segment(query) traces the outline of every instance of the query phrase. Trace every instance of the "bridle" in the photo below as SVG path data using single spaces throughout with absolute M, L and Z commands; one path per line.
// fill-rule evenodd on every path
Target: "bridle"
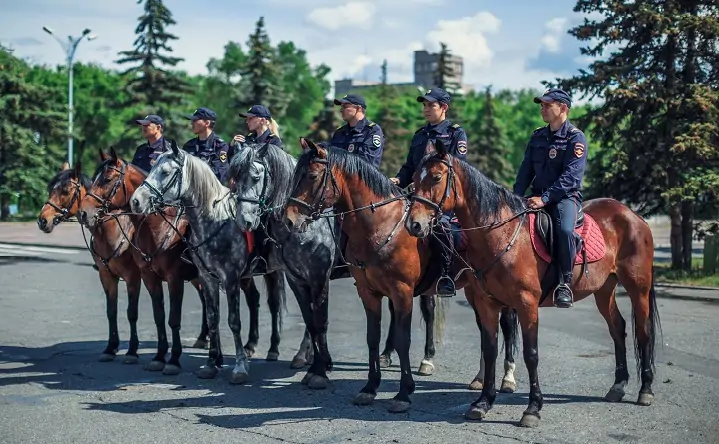
M 439 203 L 436 203 L 415 193 L 414 193 L 409 197 L 413 205 L 415 201 L 425 204 L 435 210 L 433 222 L 438 223 L 442 214 L 442 209 L 447 199 L 450 195 L 453 189 L 454 189 L 456 199 L 456 191 L 453 187 L 454 179 L 454 168 L 452 164 L 452 157 L 448 153 L 447 160 L 434 156 L 427 159 L 419 168 L 423 167 L 427 162 L 432 161 L 444 163 L 448 168 L 448 170 L 445 191 Z
M 269 173 L 269 169 L 265 162 L 260 160 L 258 161 L 264 168 L 262 187 L 262 190 L 258 198 L 250 198 L 239 196 L 235 191 L 235 197 L 238 203 L 243 202 L 257 204 L 259 207 L 259 217 L 275 209 L 267 205 L 267 196 Z
M 310 204 L 300 199 L 293 197 L 289 197 L 288 201 L 291 201 L 299 205 L 310 212 L 309 217 L 313 220 L 317 220 L 322 217 L 322 212 L 325 208 L 325 202 L 328 196 L 326 194 L 328 186 L 328 181 L 330 179 L 335 193 L 339 193 L 340 189 L 334 176 L 329 158 L 323 159 L 316 156 L 311 159 L 309 163 L 320 163 L 326 165 L 323 174 L 321 188 L 321 193 L 318 197 L 317 195 L 320 191 L 316 191 L 313 197 L 313 203 Z
M 153 199 L 151 199 L 151 205 L 153 211 L 167 207 L 174 206 L 165 202 L 164 197 L 165 193 L 171 189 L 175 184 L 177 182 L 178 187 L 176 200 L 179 201 L 182 188 L 183 173 L 185 161 L 184 157 L 180 160 L 176 154 L 176 159 L 179 163 L 179 168 L 176 168 L 170 179 L 162 189 L 159 189 L 150 183 L 145 178 L 138 188 L 146 187 L 153 195 Z M 157 203 L 157 209 L 155 206 Z
M 57 225 L 62 222 L 68 221 L 71 216 L 70 211 L 77 202 L 79 202 L 82 186 L 79 181 L 74 181 L 70 180 L 70 183 L 74 186 L 74 190 L 71 198 L 69 202 L 66 207 L 61 207 L 56 204 L 48 199 L 43 205 L 48 205 L 55 209 L 58 214 L 53 217 L 53 225 Z
M 113 165 L 109 165 L 104 167 L 119 172 L 120 176 L 115 182 L 109 194 L 104 198 L 99 196 L 91 191 L 94 186 L 85 193 L 99 202 L 101 207 L 97 215 L 101 216 L 110 212 L 114 208 L 110 208 L 115 195 L 122 184 L 123 192 L 127 198 L 127 187 L 125 181 L 125 176 L 127 165 L 126 161 L 121 159 L 121 168 L 119 169 Z

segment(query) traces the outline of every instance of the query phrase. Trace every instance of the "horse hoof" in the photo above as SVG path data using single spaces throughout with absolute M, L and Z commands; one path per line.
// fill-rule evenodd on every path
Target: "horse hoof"
M 374 400 L 375 400 L 376 394 L 360 392 L 356 396 L 353 401 L 354 404 L 360 406 L 368 406 L 372 404 L 373 404 Z
M 651 393 L 640 393 L 637 400 L 637 404 L 643 406 L 649 406 L 653 403 L 654 395 Z
M 309 381 L 307 385 L 310 389 L 319 390 L 326 389 L 328 384 L 328 378 L 317 375 L 314 375 Z
M 520 426 L 525 427 L 531 428 L 535 428 L 539 426 L 540 419 L 536 414 L 528 413 L 524 413 L 522 418 L 520 422 Z
M 306 385 L 308 385 L 311 380 L 315 375 L 313 373 L 307 372 L 306 374 L 301 381 L 301 384 Z
M 390 356 L 386 355 L 381 355 L 379 359 L 379 364 L 380 368 L 389 368 L 391 365 L 392 361 Z
M 516 389 L 516 382 L 513 381 L 503 380 L 502 383 L 500 390 L 501 393 L 514 393 Z
M 279 357 L 279 352 L 268 352 L 266 359 L 266 361 L 277 361 Z
M 207 341 L 198 339 L 193 345 L 192 348 L 199 349 L 205 349 L 208 347 L 208 343 Z
M 468 389 L 474 391 L 479 391 L 483 389 L 483 381 L 481 381 L 477 379 L 474 379 L 469 385 Z
M 291 370 L 292 369 L 300 369 L 304 367 L 306 363 L 305 359 L 301 357 L 297 357 L 294 357 L 290 365 Z
M 181 369 L 179 366 L 171 364 L 166 364 L 162 371 L 163 376 L 164 375 L 177 375 L 181 373 Z
M 123 360 L 123 362 L 124 364 L 133 365 L 138 363 L 139 362 L 139 358 L 138 356 L 130 355 L 126 355 Z
M 427 360 L 422 360 L 421 364 L 418 371 L 418 374 L 422 376 L 430 376 L 434 374 L 435 369 L 433 363 Z
M 248 348 L 246 347 L 244 348 L 247 358 L 250 358 L 254 356 L 255 352 L 254 348 Z
M 611 388 L 605 396 L 604 399 L 609 402 L 614 402 L 614 403 L 622 401 L 623 397 L 625 396 L 625 392 L 622 390 L 612 389 Z
M 213 367 L 203 366 L 197 372 L 197 377 L 203 379 L 214 379 L 218 372 L 218 370 L 216 367 L 212 366 Z
M 160 361 L 153 360 L 145 366 L 145 370 L 150 371 L 161 371 L 165 368 L 165 363 Z
M 387 409 L 391 413 L 403 413 L 408 411 L 411 407 L 411 403 L 406 401 L 390 400 Z
M 475 405 L 471 405 L 464 415 L 465 419 L 470 420 L 482 420 L 487 416 L 487 411 Z
M 233 384 L 242 384 L 246 383 L 249 377 L 250 376 L 246 373 L 238 372 L 232 372 L 231 376 L 230 381 Z
M 116 356 L 117 355 L 106 353 L 102 353 L 99 358 L 98 361 L 101 362 L 110 362 L 114 360 Z

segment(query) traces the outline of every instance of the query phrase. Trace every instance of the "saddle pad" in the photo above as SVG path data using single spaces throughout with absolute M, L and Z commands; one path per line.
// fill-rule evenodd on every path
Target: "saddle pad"
M 249 231 L 245 231 L 244 234 L 245 234 L 247 246 L 248 254 L 252 254 L 254 250 L 254 232 Z
M 584 212 L 584 221 L 582 226 L 574 230 L 583 240 L 587 255 L 587 262 L 589 263 L 601 260 L 604 256 L 606 251 L 606 247 L 603 235 L 597 222 L 588 214 Z M 537 253 L 545 262 L 550 263 L 551 258 L 544 241 L 536 229 L 535 222 L 536 214 L 532 212 L 529 215 L 529 228 L 531 241 L 534 249 Z M 578 250 L 575 259 L 575 264 L 581 264 L 583 260 L 582 252 Z

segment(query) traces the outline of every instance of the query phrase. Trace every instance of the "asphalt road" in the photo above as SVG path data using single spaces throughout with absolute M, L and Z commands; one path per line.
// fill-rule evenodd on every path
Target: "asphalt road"
M 262 360 L 269 344 L 269 317 L 263 295 L 259 355 L 252 359 L 250 382 L 243 386 L 230 385 L 227 368 L 213 381 L 196 379 L 193 372 L 204 363 L 206 351 L 186 348 L 182 357 L 183 373 L 177 376 L 164 376 L 141 368 L 152 357 L 155 337 L 149 298 L 143 288 L 139 325 L 141 343 L 141 365 L 124 365 L 120 357 L 109 363 L 96 362 L 107 338 L 104 296 L 87 252 L 27 247 L 4 249 L 0 255 L 0 442 L 5 444 L 46 443 L 212 442 L 299 443 L 385 442 L 396 443 L 517 443 L 587 443 L 591 442 L 702 443 L 719 442 L 719 350 L 719 303 L 660 299 L 664 346 L 658 348 L 654 406 L 641 407 L 634 404 L 639 386 L 633 372 L 624 402 L 610 405 L 601 399 L 613 382 L 613 346 L 605 324 L 591 300 L 583 301 L 570 310 L 544 309 L 541 313 L 540 344 L 540 380 L 545 399 L 541 424 L 536 430 L 516 426 L 527 403 L 527 374 L 520 355 L 517 359 L 517 394 L 499 394 L 496 405 L 485 422 L 467 422 L 462 415 L 478 394 L 465 389 L 478 370 L 479 333 L 461 292 L 450 304 L 446 342 L 438 352 L 434 377 L 415 376 L 417 387 L 410 412 L 391 416 L 384 407 L 398 388 L 398 367 L 386 370 L 378 401 L 371 407 L 355 407 L 351 400 L 366 380 L 365 315 L 351 280 L 332 282 L 329 345 L 335 364 L 328 390 L 312 391 L 299 383 L 304 371 L 289 370 L 289 362 L 300 342 L 303 326 L 291 291 L 279 362 L 268 363 Z M 186 285 L 182 337 L 188 347 L 199 332 L 200 303 L 192 286 Z M 411 356 L 414 369 L 419 365 L 425 333 L 416 309 Z M 220 330 L 226 361 L 230 365 L 233 348 L 223 300 Z M 129 332 L 124 310 L 127 300 L 121 283 L 119 323 L 123 354 Z M 619 300 L 624 319 L 631 320 L 628 298 Z M 242 303 L 243 325 L 248 325 L 246 305 Z M 634 369 L 634 357 L 629 355 L 629 367 Z M 627 344 L 631 347 L 632 333 L 629 328 Z

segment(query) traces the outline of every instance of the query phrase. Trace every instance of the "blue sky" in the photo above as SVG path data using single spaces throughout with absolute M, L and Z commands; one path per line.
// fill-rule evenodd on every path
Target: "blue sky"
M 580 44 L 566 31 L 581 21 L 581 16 L 573 12 L 575 0 L 554 0 L 547 2 L 524 0 L 501 1 L 463 0 L 265 0 L 258 2 L 223 0 L 204 2 L 185 0 L 165 0 L 178 23 L 169 30 L 180 38 L 172 44 L 174 55 L 187 59 L 178 66 L 191 74 L 206 73 L 205 65 L 211 57 L 221 57 L 227 41 L 245 43 L 259 16 L 264 16 L 271 41 L 291 40 L 307 51 L 311 64 L 326 63 L 332 68 L 331 79 L 350 78 L 377 80 L 382 59 L 388 59 L 390 83 L 412 81 L 412 56 L 415 49 L 437 50 L 440 39 L 455 53 L 464 57 L 465 65 L 464 83 L 480 88 L 490 84 L 496 89 L 530 87 L 542 89 L 541 81 L 570 75 L 589 63 L 579 53 Z M 95 40 L 81 43 L 76 56 L 78 60 L 113 67 L 119 50 L 131 49 L 135 37 L 134 30 L 143 7 L 134 0 L 23 0 L 16 2 L 0 0 L 3 12 L 0 16 L 0 42 L 15 49 L 16 55 L 34 62 L 53 65 L 63 63 L 64 55 L 58 43 L 41 29 L 44 24 L 59 36 L 78 35 L 86 26 L 99 36 Z

